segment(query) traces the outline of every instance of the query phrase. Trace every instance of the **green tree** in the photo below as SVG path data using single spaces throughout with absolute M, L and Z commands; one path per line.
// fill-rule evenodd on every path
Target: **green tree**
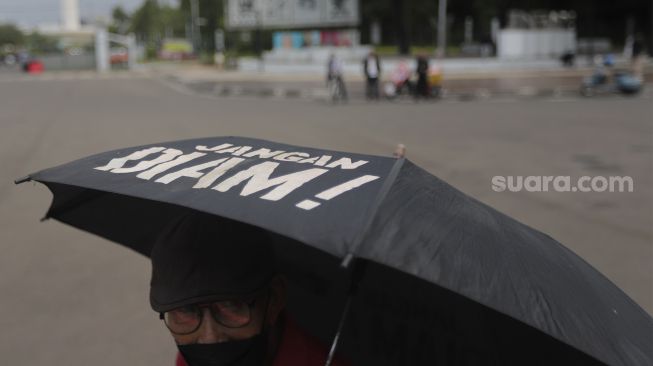
M 226 0 L 198 0 L 199 10 L 199 16 L 203 21 L 199 28 L 201 37 L 200 43 L 203 52 L 212 54 L 215 50 L 215 31 L 219 28 L 224 28 L 224 5 Z M 186 24 L 191 24 L 191 0 L 181 0 L 179 8 L 183 15 Z
M 161 15 L 161 8 L 156 0 L 145 0 L 141 7 L 137 9 L 131 17 L 131 21 L 128 31 L 135 34 L 138 40 L 145 44 L 146 54 L 146 58 L 155 58 L 163 36 L 163 21 Z
M 59 51 L 58 42 L 56 38 L 43 35 L 37 32 L 33 32 L 25 37 L 25 44 L 32 54 L 39 54 L 55 52 Z
M 185 35 L 186 28 L 186 23 L 185 19 L 184 14 L 181 9 L 169 6 L 162 6 L 160 9 L 160 14 L 162 26 L 163 26 L 162 33 L 165 37 L 181 37 Z
M 215 31 L 220 27 L 224 27 L 224 13 L 223 15 L 224 3 L 222 0 L 200 0 L 200 17 L 206 21 L 201 28 L 200 26 L 200 32 L 202 36 L 202 49 L 206 52 L 212 55 L 215 51 Z
M 110 27 L 112 32 L 120 34 L 126 34 L 129 29 L 130 25 L 130 17 L 128 13 L 120 6 L 113 7 L 112 16 L 112 23 Z
M 7 44 L 16 45 L 22 45 L 24 42 L 24 35 L 15 25 L 11 24 L 0 24 L 0 46 Z
M 162 21 L 160 8 L 156 0 L 146 0 L 141 7 L 136 10 L 132 16 L 129 31 L 135 33 L 138 38 L 149 45 L 157 42 L 161 39 Z

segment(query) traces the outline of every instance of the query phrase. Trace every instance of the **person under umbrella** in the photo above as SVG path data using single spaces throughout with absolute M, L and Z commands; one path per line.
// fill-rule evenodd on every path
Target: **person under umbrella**
M 102 153 L 28 175 L 15 182 L 43 182 L 54 195 L 46 216 L 116 242 L 152 259 L 152 306 L 166 321 L 190 366 L 218 364 L 231 353 L 236 364 L 312 365 L 309 355 L 325 355 L 326 349 L 317 341 L 293 347 L 292 334 L 305 343 L 300 331 L 293 331 L 286 313 L 330 347 L 327 364 L 336 349 L 357 365 L 395 366 L 400 365 L 593 365 L 628 366 L 653 364 L 653 318 L 598 271 L 554 239 L 464 194 L 408 160 L 303 147 L 240 137 L 213 137 L 131 147 Z M 200 212 L 215 219 L 198 225 L 190 212 Z M 266 230 L 272 240 L 256 235 L 256 230 L 237 222 Z M 298 362 L 285 362 L 284 355 L 298 357 L 307 352 Z M 274 280 L 280 272 L 287 278 L 287 294 L 282 280 Z M 274 251 L 265 250 L 265 244 L 272 244 Z
M 178 348 L 177 366 L 216 366 L 220 365 L 257 366 L 310 366 L 324 365 L 328 355 L 328 349 L 316 339 L 298 327 L 286 314 L 286 279 L 275 270 L 274 253 L 267 233 L 252 226 L 235 222 L 224 223 L 206 214 L 190 213 L 171 223 L 160 235 L 151 253 L 152 271 L 150 298 L 152 308 L 157 311 L 174 338 Z M 344 365 L 336 359 L 332 364 L 338 366 Z

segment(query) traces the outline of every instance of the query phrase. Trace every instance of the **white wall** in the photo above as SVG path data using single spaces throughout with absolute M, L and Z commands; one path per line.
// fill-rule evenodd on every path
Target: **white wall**
M 497 42 L 497 54 L 499 58 L 515 58 L 530 59 L 558 57 L 566 51 L 576 51 L 576 35 L 575 30 L 571 29 L 504 29 L 499 32 Z

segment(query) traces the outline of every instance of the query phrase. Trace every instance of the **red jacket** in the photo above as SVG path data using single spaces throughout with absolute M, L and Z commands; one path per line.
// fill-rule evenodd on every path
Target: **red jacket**
M 285 326 L 282 339 L 272 366 L 324 366 L 328 353 L 328 348 L 317 339 L 301 329 L 291 320 L 286 317 Z M 177 354 L 176 366 L 188 366 L 181 355 Z M 336 358 L 333 362 L 331 366 L 345 366 L 346 364 Z

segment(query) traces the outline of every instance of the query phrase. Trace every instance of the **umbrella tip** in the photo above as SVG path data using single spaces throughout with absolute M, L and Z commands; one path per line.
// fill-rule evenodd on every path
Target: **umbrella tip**
M 341 263 L 341 266 L 344 268 L 348 268 L 349 265 L 353 259 L 353 255 L 352 253 L 348 253 L 345 257 Z
M 396 147 L 393 153 L 393 156 L 396 158 L 404 158 L 406 153 L 406 147 L 404 144 L 400 143 L 396 146 Z
M 14 180 L 14 182 L 16 185 L 27 182 L 32 180 L 30 176 L 27 176 Z
M 45 216 L 39 220 L 41 221 L 39 222 L 43 222 L 49 220 L 50 217 L 49 216 Z

